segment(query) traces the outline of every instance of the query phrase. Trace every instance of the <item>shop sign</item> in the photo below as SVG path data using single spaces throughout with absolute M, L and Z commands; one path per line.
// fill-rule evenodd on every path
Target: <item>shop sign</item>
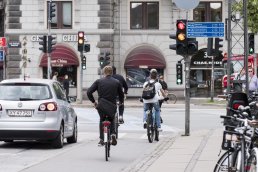
M 8 48 L 21 48 L 21 43 L 18 41 L 10 41 L 8 44 Z
M 193 64 L 196 65 L 212 65 L 212 61 L 194 61 Z M 222 61 L 214 61 L 214 65 L 222 65 Z
M 68 63 L 67 60 L 63 60 L 65 59 L 57 58 L 59 59 L 51 60 L 51 65 L 54 67 L 62 67 Z
M 77 42 L 78 36 L 77 34 L 69 34 L 67 35 L 62 35 L 62 41 L 65 42 Z M 32 35 L 31 37 L 31 41 L 34 42 L 39 42 L 39 36 L 43 36 L 41 35 Z M 88 41 L 86 35 L 84 35 L 84 41 L 86 42 Z

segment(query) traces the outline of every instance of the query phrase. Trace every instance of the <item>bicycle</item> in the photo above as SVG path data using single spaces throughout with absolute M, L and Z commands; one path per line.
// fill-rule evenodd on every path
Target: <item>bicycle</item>
M 236 117 L 236 115 L 232 116 L 221 116 L 221 118 L 225 118 L 240 122 L 240 125 L 244 125 L 237 127 L 233 126 L 235 129 L 235 131 L 224 130 L 222 148 L 223 149 L 227 150 L 220 158 L 217 163 L 214 169 L 214 172 L 220 172 L 224 171 L 233 172 L 249 172 L 254 171 L 258 172 L 257 159 L 258 152 L 258 148 L 254 147 L 255 129 L 248 124 L 248 120 L 246 117 L 249 115 L 246 113 L 240 112 L 233 109 L 229 109 L 235 112 L 241 113 L 243 115 L 240 117 Z M 245 111 L 249 108 L 244 108 Z
M 146 125 L 147 130 L 147 134 L 149 143 L 152 143 L 154 138 L 155 138 L 156 141 L 159 141 L 159 134 L 158 127 L 156 123 L 155 116 L 153 116 L 153 105 L 152 103 L 148 103 L 148 110 L 146 111 L 147 117 L 147 127 Z
M 117 103 L 117 110 L 116 111 L 114 121 L 115 119 L 115 130 L 117 140 L 118 138 L 118 128 L 120 125 L 119 118 L 118 120 L 119 114 L 119 106 L 121 105 L 118 101 Z
M 110 129 L 111 123 L 109 120 L 108 116 L 105 116 L 105 120 L 102 122 L 103 126 L 104 138 L 105 154 L 105 158 L 107 162 L 110 155 L 111 139 Z
M 168 93 L 168 96 L 167 96 L 169 100 L 170 103 L 175 104 L 177 101 L 177 96 L 173 93 Z

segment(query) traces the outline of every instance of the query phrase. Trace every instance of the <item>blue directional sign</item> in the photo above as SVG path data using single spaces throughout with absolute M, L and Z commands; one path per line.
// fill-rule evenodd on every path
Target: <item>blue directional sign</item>
M 187 36 L 188 38 L 205 37 L 224 37 L 224 23 L 220 22 L 188 22 L 187 25 Z
M 0 50 L 0 61 L 4 61 L 4 51 L 2 50 Z

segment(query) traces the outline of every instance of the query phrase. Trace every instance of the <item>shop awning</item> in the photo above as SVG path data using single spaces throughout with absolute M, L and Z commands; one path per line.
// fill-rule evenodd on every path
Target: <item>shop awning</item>
M 140 46 L 131 51 L 128 55 L 125 61 L 124 67 L 127 68 L 150 68 L 163 69 L 166 67 L 166 63 L 164 57 L 159 51 L 154 49 L 154 48 L 146 46 Z
M 52 67 L 56 67 L 73 66 L 71 65 L 79 66 L 79 62 L 77 54 L 69 47 L 64 45 L 57 45 L 56 44 L 55 49 L 51 54 L 51 65 Z M 41 59 L 40 66 L 43 67 L 47 67 L 48 61 L 48 59 L 47 54 L 44 54 Z

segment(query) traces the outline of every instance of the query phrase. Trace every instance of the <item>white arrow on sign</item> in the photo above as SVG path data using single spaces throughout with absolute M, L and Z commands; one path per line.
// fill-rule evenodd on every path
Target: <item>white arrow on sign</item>
M 177 7 L 183 9 L 188 10 L 193 9 L 198 6 L 199 2 L 199 0 L 172 0 L 172 2 L 174 1 Z

